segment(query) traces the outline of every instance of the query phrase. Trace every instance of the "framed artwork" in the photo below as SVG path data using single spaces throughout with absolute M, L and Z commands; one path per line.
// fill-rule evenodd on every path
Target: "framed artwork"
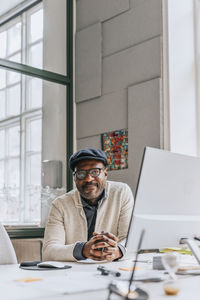
M 106 152 L 108 160 L 108 170 L 115 170 L 124 169 L 128 168 L 128 129 L 122 129 L 120 130 L 114 131 L 102 134 L 101 136 L 102 140 L 102 149 Z

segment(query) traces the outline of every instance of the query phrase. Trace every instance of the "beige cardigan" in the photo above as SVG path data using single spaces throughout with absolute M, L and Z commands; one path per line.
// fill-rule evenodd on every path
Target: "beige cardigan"
M 88 230 L 87 229 L 87 220 L 83 209 L 82 204 L 78 190 L 74 189 L 66 194 L 54 200 L 50 212 L 48 222 L 46 227 L 43 248 L 43 260 L 76 261 L 73 255 L 73 250 L 76 242 L 80 242 L 87 241 Z M 117 236 L 120 242 L 126 238 L 129 224 L 134 201 L 131 190 L 127 184 L 116 182 L 107 181 L 106 186 L 106 198 L 102 199 L 97 211 L 95 230 L 96 232 L 106 231 L 110 232 Z

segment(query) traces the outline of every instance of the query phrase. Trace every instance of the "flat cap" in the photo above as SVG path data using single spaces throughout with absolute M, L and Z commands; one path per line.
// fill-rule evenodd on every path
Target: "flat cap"
M 85 148 L 78 151 L 71 156 L 69 160 L 69 166 L 73 172 L 74 170 L 76 165 L 81 161 L 90 159 L 97 160 L 98 160 L 104 163 L 105 167 L 107 164 L 107 157 L 105 152 L 100 149 L 90 148 Z

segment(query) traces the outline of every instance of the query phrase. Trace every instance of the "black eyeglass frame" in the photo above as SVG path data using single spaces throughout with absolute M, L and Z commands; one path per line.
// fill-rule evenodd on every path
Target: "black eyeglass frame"
M 73 175 L 77 177 L 76 178 L 80 180 L 84 180 L 87 176 L 89 173 L 90 175 L 91 177 L 96 178 L 100 176 L 102 170 L 103 171 L 107 168 L 90 168 L 92 169 L 84 170 L 77 170 L 73 172 Z M 98 170 L 99 172 L 100 173 L 96 176 L 94 176 L 91 174 L 90 173 L 92 170 Z M 85 174 L 84 178 L 78 178 L 77 175 L 78 172 L 84 172 Z

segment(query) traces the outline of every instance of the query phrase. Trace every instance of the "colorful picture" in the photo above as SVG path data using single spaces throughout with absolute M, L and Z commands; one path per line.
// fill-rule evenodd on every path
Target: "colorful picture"
M 108 160 L 108 170 L 115 170 L 124 169 L 128 168 L 128 129 L 120 129 L 122 130 L 114 131 L 102 134 L 102 147 L 105 152 L 106 152 Z

